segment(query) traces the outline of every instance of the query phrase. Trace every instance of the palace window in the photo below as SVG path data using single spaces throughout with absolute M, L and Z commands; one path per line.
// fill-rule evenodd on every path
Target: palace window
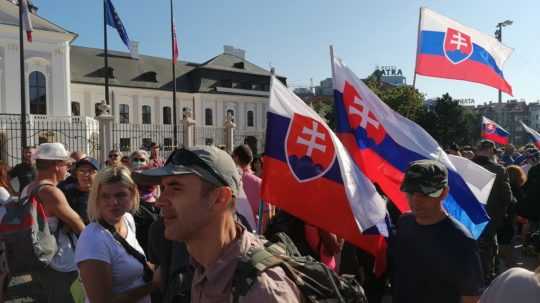
M 125 104 L 120 104 L 119 107 L 119 122 L 123 124 L 128 124 L 129 122 L 129 105 Z
M 46 95 L 46 80 L 44 74 L 38 71 L 30 72 L 29 79 L 30 106 L 30 114 L 39 114 L 43 115 L 47 114 Z
M 206 126 L 210 126 L 213 125 L 213 116 L 212 109 L 206 108 L 205 111 L 205 124 Z
M 249 127 L 253 127 L 254 125 L 254 112 L 250 110 L 250 111 L 247 112 L 247 126 Z
M 151 107 L 148 105 L 143 105 L 142 108 L 142 123 L 145 124 L 151 124 Z
M 172 122 L 172 113 L 171 108 L 172 107 L 167 106 L 163 107 L 163 124 L 171 124 Z

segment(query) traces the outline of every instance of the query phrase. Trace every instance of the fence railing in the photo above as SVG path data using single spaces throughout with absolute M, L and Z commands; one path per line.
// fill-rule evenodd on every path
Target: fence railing
M 113 126 L 113 148 L 120 150 L 125 154 L 127 154 L 140 149 L 149 149 L 151 143 L 156 143 L 161 146 L 163 156 L 167 157 L 170 152 L 174 149 L 174 125 L 143 124 L 131 124 L 115 123 Z M 178 144 L 181 146 L 183 142 L 183 125 L 177 125 L 178 139 Z
M 92 157 L 98 158 L 100 153 L 99 138 L 100 134 L 99 123 L 96 119 L 89 117 L 66 116 L 62 117 L 41 115 L 28 115 L 26 120 L 27 136 L 26 146 L 36 146 L 44 142 L 62 142 L 69 151 L 80 151 Z M 112 134 L 113 148 L 120 150 L 126 155 L 139 149 L 148 149 L 152 142 L 158 143 L 162 148 L 162 156 L 166 158 L 174 148 L 174 132 L 173 125 L 142 124 L 128 124 L 114 123 L 112 127 Z M 6 161 L 11 167 L 21 161 L 21 128 L 20 115 L 8 114 L 0 114 L 0 160 Z M 225 128 L 201 126 L 195 125 L 195 144 L 202 145 L 225 145 Z M 264 140 L 265 132 L 260 130 L 234 130 L 234 146 L 246 143 L 253 148 L 255 153 L 261 153 L 264 148 Z M 183 146 L 183 125 L 179 123 L 177 127 L 178 137 L 178 145 Z
M 98 143 L 99 139 L 99 127 L 98 122 L 94 119 L 86 117 L 46 117 L 30 115 L 26 119 L 27 139 L 26 146 L 35 146 L 45 142 L 62 142 L 69 151 L 81 151 L 92 157 L 97 157 L 99 149 Z M 7 162 L 11 166 L 21 161 L 21 148 L 22 144 L 21 135 L 21 121 L 19 115 L 0 114 L 0 159 Z

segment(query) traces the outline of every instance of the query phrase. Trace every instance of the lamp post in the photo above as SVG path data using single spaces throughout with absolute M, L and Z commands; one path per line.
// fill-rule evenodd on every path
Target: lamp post
M 502 42 L 502 28 L 513 24 L 513 21 L 509 20 L 506 20 L 502 22 L 499 22 L 496 26 L 495 36 L 498 41 L 501 42 Z M 498 102 L 501 103 L 502 101 L 502 95 L 501 90 L 498 90 Z

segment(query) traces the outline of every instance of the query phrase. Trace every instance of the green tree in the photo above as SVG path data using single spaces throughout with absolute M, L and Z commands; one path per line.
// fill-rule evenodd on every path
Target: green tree
M 453 143 L 461 145 L 473 144 L 479 138 L 479 124 L 480 119 L 479 115 L 459 105 L 458 101 L 451 99 L 453 98 L 447 93 L 436 99 L 432 108 L 424 110 L 419 117 L 418 122 L 421 126 L 437 140 L 441 146 L 446 147 Z
M 382 81 L 380 75 L 376 71 L 364 81 L 370 89 L 384 102 L 391 108 L 411 120 L 416 121 L 420 114 L 422 113 L 424 101 L 424 95 L 422 94 L 411 86 L 406 85 L 402 86 L 396 86 L 390 85 Z

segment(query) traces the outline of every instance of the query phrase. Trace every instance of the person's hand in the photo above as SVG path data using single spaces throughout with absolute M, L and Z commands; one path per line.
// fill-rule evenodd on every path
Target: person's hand
M 329 255 L 334 256 L 340 252 L 342 242 L 338 239 L 336 235 L 325 231 L 320 229 L 319 230 L 319 234 L 323 248 Z
M 152 287 L 155 289 L 159 289 L 161 286 L 161 280 L 160 267 L 157 267 L 154 271 L 153 278 L 151 284 L 152 282 Z

